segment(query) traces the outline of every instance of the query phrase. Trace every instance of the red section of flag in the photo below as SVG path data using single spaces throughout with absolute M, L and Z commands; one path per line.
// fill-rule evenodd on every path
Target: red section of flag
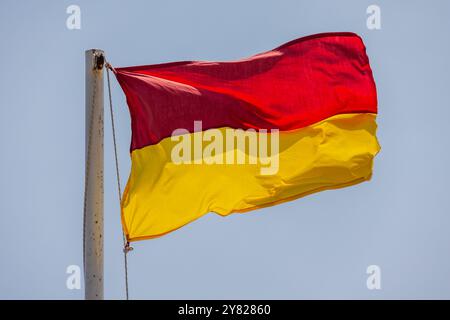
M 132 141 L 131 150 L 157 143 L 162 139 L 170 136 L 175 129 L 183 128 L 193 132 L 194 121 L 202 120 L 203 130 L 220 127 L 291 130 L 307 126 L 337 114 L 350 113 L 377 113 L 376 89 L 364 44 L 358 35 L 351 33 L 327 33 L 297 39 L 270 51 L 237 61 L 227 62 L 210 62 L 194 61 L 122 68 L 115 69 L 116 76 L 126 95 L 132 118 Z

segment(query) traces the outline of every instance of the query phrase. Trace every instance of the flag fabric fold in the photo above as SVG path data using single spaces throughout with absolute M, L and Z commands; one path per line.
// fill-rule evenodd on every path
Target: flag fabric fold
M 270 51 L 237 61 L 225 62 L 190 61 L 121 68 L 116 68 L 114 72 L 125 94 L 130 111 L 132 131 L 131 152 L 131 172 L 122 200 L 122 224 L 128 240 L 133 241 L 157 237 L 177 229 L 209 212 L 214 212 L 224 216 L 234 212 L 242 212 L 279 203 L 323 190 L 343 187 L 371 179 L 373 159 L 379 150 L 376 134 L 377 98 L 375 85 L 363 42 L 360 37 L 352 33 L 327 33 L 297 39 Z

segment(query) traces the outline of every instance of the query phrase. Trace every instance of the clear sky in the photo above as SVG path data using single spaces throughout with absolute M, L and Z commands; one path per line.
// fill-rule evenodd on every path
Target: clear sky
M 345 189 L 324 192 L 291 202 L 253 212 L 223 218 L 212 214 L 162 238 L 136 243 L 129 257 L 130 298 L 265 298 L 450 298 L 450 207 L 448 192 L 450 151 L 448 120 L 450 116 L 450 25 L 448 1 L 237 1 L 180 1 L 23 1 L 1 0 L 0 5 L 0 39 L 1 43 L 0 76 L 0 238 L 2 245 L 0 263 L 0 298 L 57 299 L 82 299 L 84 290 L 67 290 L 67 265 L 82 265 L 82 225 L 84 170 L 84 50 L 101 47 L 114 67 L 184 60 L 232 60 L 268 50 L 297 37 L 326 31 L 351 31 L 360 34 L 365 42 L 377 85 L 379 102 L 379 138 L 382 149 L 376 160 L 372 181 Z M 110 124 L 105 123 L 105 298 L 120 299 L 124 296 L 124 279 L 119 215 Z M 123 94 L 113 78 L 113 98 L 116 113 L 120 168 L 124 185 L 129 171 L 130 119 Z M 66 9 L 71 3 L 81 7 L 81 30 L 68 30 Z M 375 3 L 381 8 L 381 30 L 368 30 L 366 8 Z M 366 268 L 377 264 L 381 270 L 381 290 L 368 290 Z

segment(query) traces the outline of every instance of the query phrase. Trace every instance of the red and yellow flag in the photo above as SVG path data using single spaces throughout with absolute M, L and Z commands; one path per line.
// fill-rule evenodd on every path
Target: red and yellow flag
M 225 62 L 189 61 L 115 69 L 115 74 L 126 96 L 131 115 L 132 129 L 131 156 L 132 162 L 131 173 L 122 199 L 122 222 L 128 240 L 133 241 L 161 236 L 178 228 L 212 211 L 224 216 L 234 212 L 243 212 L 297 198 L 315 192 L 352 185 L 371 178 L 373 159 L 379 150 L 376 134 L 377 97 L 375 85 L 363 42 L 360 37 L 352 33 L 326 33 L 297 39 L 270 51 L 237 61 Z

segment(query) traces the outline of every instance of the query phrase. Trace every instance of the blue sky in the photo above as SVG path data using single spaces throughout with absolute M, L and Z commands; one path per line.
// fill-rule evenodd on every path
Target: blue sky
M 379 102 L 379 138 L 382 149 L 376 160 L 373 181 L 344 189 L 324 192 L 278 206 L 224 218 L 211 214 L 165 237 L 137 243 L 129 257 L 130 296 L 137 299 L 170 298 L 264 298 L 450 298 L 450 224 L 448 194 L 450 146 L 447 132 L 449 115 L 450 31 L 450 3 L 444 1 L 375 1 L 134 1 L 21 1 L 3 0 L 0 5 L 0 38 L 2 42 L 0 65 L 0 192 L 0 239 L 3 245 L 0 267 L 0 298 L 56 299 L 82 299 L 84 291 L 66 289 L 67 265 L 82 264 L 82 227 L 84 162 L 84 50 L 101 47 L 114 67 L 184 60 L 233 60 L 271 49 L 297 37 L 326 31 L 351 31 L 360 34 L 365 42 L 377 85 Z M 105 124 L 105 298 L 123 299 L 124 288 L 120 225 L 110 124 Z M 117 125 L 120 167 L 124 185 L 129 169 L 130 119 L 123 94 L 113 78 L 113 96 Z M 368 30 L 366 26 L 366 7 L 376 3 L 381 9 L 381 30 Z M 81 7 L 81 30 L 68 30 L 66 9 L 71 3 Z M 381 268 L 382 290 L 368 290 L 366 268 L 374 264 Z

